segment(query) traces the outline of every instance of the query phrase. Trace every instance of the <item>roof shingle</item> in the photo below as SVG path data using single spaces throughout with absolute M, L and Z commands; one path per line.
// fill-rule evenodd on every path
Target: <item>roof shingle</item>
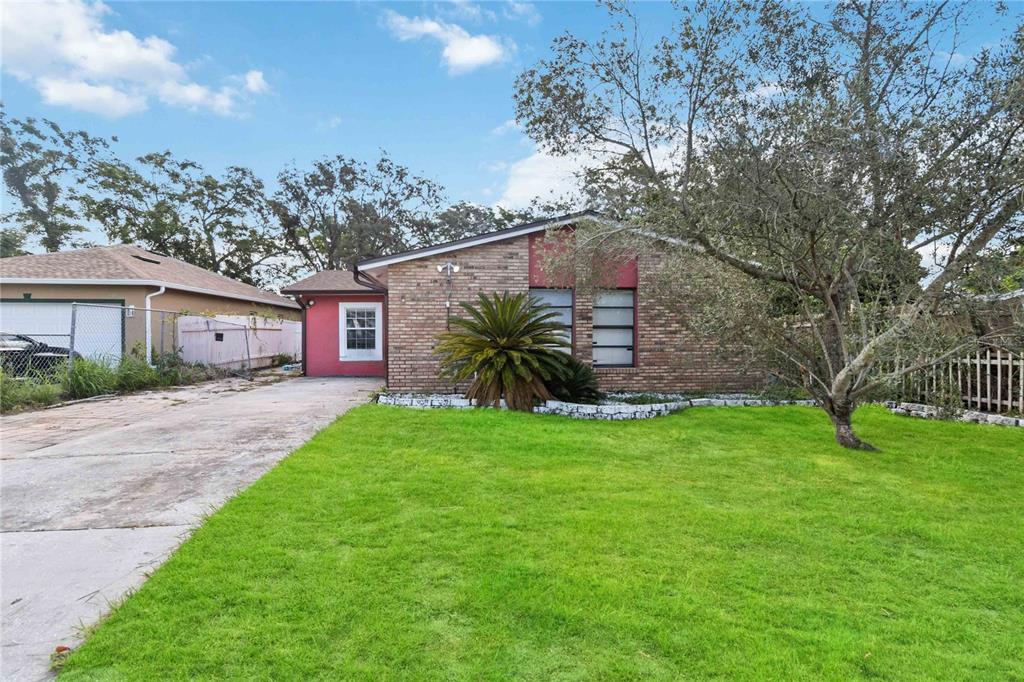
M 341 293 L 360 293 L 375 292 L 374 289 L 355 280 L 353 272 L 346 270 L 324 270 L 283 288 L 281 293 L 290 294 L 336 292 Z
M 177 286 L 203 290 L 213 295 L 220 294 L 275 306 L 296 307 L 295 303 L 283 297 L 171 257 L 153 253 L 134 245 L 114 245 L 61 252 L 11 257 L 0 260 L 0 281 L 7 279 L 30 279 L 45 283 L 59 283 L 69 280 L 111 280 L 157 282 L 173 288 Z

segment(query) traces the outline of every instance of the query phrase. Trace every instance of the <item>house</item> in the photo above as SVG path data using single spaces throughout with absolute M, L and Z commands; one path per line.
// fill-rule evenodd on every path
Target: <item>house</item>
M 443 391 L 453 388 L 438 376 L 439 363 L 433 351 L 438 334 L 445 330 L 448 315 L 460 315 L 459 302 L 475 302 L 479 293 L 527 291 L 559 310 L 570 334 L 574 356 L 592 365 L 603 390 L 684 391 L 746 389 L 755 381 L 743 372 L 736 351 L 694 334 L 683 326 L 677 312 L 661 304 L 653 295 L 654 264 L 641 257 L 620 266 L 608 288 L 588 292 L 558 285 L 543 273 L 545 233 L 552 229 L 569 228 L 581 219 L 600 219 L 600 215 L 588 211 L 499 230 L 445 243 L 361 261 L 353 271 L 324 271 L 284 288 L 281 293 L 292 296 L 304 308 L 304 371 L 311 376 L 383 376 L 392 390 Z
M 116 245 L 61 252 L 10 257 L 0 260 L 0 327 L 5 333 L 26 335 L 53 346 L 67 346 L 70 338 L 72 303 L 94 304 L 80 307 L 77 314 L 79 331 L 90 348 L 103 349 L 107 355 L 119 355 L 139 344 L 150 348 L 161 335 L 161 316 L 149 310 L 211 314 L 257 315 L 287 319 L 301 319 L 300 307 L 292 300 L 187 263 L 131 245 Z

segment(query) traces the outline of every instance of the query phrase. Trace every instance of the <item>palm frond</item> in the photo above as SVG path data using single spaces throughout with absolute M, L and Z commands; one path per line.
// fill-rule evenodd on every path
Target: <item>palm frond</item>
M 533 302 L 525 293 L 513 294 L 506 292 L 492 295 L 480 294 L 476 305 L 461 303 L 468 316 L 451 319 L 451 330 L 440 335 L 435 351 L 441 358 L 442 375 L 458 383 L 473 377 L 467 395 L 479 405 L 497 405 L 503 397 L 509 408 L 515 410 L 532 411 L 535 400 L 551 399 L 551 393 L 547 385 L 565 373 L 571 357 L 565 351 L 569 344 L 564 337 L 566 327 L 557 321 L 558 313 L 546 305 Z

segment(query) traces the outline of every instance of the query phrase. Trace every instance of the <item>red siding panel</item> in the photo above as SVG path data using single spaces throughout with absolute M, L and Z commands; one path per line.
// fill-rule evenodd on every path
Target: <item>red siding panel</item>
M 556 254 L 562 238 L 571 239 L 572 231 L 566 227 L 555 241 L 545 233 L 536 233 L 529 235 L 529 285 L 533 288 L 569 288 L 574 286 L 574 278 L 571 273 L 546 273 L 544 268 L 546 259 Z M 605 288 L 636 288 L 638 283 L 637 258 L 632 258 L 615 269 L 612 281 L 605 283 Z M 610 268 L 601 273 L 610 272 Z
M 386 376 L 387 360 L 387 304 L 385 295 L 371 294 L 367 295 L 317 295 L 308 297 L 314 304 L 306 310 L 306 346 L 305 350 L 306 372 L 308 376 Z M 343 361 L 339 359 L 339 304 L 344 302 L 379 302 L 383 304 L 383 334 L 384 340 L 383 359 L 379 361 Z

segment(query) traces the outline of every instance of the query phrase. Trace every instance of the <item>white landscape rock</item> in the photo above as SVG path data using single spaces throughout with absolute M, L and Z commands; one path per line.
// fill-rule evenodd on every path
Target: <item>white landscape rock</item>
M 992 414 L 971 410 L 962 410 L 948 418 L 965 422 L 1014 427 L 1024 427 L 1024 419 L 1005 415 Z M 927 419 L 941 419 L 946 418 L 937 407 L 916 403 L 888 401 L 885 405 L 892 413 Z
M 535 413 L 557 415 L 578 419 L 601 420 L 626 420 L 647 419 L 665 415 L 691 407 L 709 407 L 766 406 L 782 404 L 813 404 L 813 401 L 771 401 L 744 394 L 730 394 L 692 399 L 680 394 L 648 394 L 610 394 L 608 403 L 600 404 L 580 404 L 554 400 L 550 400 L 535 408 Z M 449 408 L 460 409 L 475 407 L 475 403 L 459 394 L 415 394 L 411 393 L 395 394 L 386 393 L 379 396 L 379 404 L 425 409 Z M 663 398 L 664 402 L 637 404 L 623 402 L 632 395 L 640 395 Z M 503 400 L 500 407 L 506 407 Z

